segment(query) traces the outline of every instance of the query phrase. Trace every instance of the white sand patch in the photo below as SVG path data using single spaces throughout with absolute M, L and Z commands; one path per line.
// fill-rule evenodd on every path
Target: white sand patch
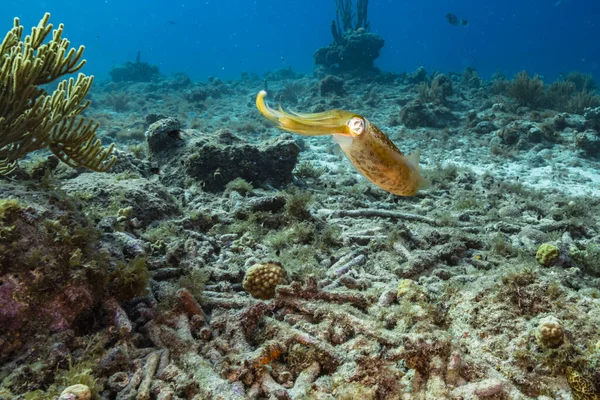
M 470 169 L 475 173 L 479 175 L 487 173 L 495 177 L 507 180 L 514 179 L 515 183 L 518 182 L 525 186 L 540 190 L 547 190 L 558 191 L 573 196 L 600 196 L 600 175 L 598 172 L 600 168 L 596 169 L 592 167 L 574 167 L 562 165 L 558 168 L 552 165 L 548 165 L 541 167 L 533 167 L 521 164 L 517 161 L 513 162 L 484 164 L 478 163 L 472 163 L 460 158 L 447 159 L 444 164 L 454 164 L 459 167 Z

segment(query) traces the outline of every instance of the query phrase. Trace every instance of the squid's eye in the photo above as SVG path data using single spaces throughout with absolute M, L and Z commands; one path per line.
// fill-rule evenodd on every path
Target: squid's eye
M 348 126 L 351 132 L 357 135 L 361 135 L 364 131 L 365 125 L 365 123 L 363 119 L 358 117 L 354 117 L 348 121 Z

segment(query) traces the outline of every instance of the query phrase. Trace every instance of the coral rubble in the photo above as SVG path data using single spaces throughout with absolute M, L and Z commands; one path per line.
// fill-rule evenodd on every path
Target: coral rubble
M 108 174 L 68 168 L 47 152 L 19 160 L 24 172 L 0 184 L 0 399 L 292 399 L 599 399 L 600 359 L 600 241 L 597 143 L 598 107 L 568 107 L 579 91 L 594 89 L 588 77 L 573 75 L 550 85 L 521 72 L 515 79 L 483 80 L 472 67 L 461 73 L 431 74 L 421 68 L 409 74 L 384 74 L 371 70 L 368 80 L 329 75 L 300 76 L 288 68 L 266 75 L 266 82 L 248 73 L 241 80 L 193 82 L 184 76 L 156 77 L 147 82 L 106 82 L 94 87 L 95 102 L 87 114 L 100 122 L 99 137 L 116 143 L 118 157 Z M 408 198 L 398 198 L 370 184 L 352 169 L 335 143 L 324 137 L 297 138 L 277 131 L 259 116 L 252 99 L 266 84 L 279 101 L 313 113 L 336 108 L 367 115 L 401 148 L 419 149 L 431 188 Z M 340 15 L 340 39 L 356 34 L 356 21 Z M 349 2 L 339 1 L 339 10 L 347 10 Z

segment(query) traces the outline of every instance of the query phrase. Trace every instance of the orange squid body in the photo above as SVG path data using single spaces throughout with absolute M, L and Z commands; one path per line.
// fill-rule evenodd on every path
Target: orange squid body
M 333 139 L 341 148 L 347 157 L 360 173 L 377 186 L 391 193 L 402 196 L 412 196 L 419 190 L 429 186 L 429 181 L 422 177 L 419 171 L 419 151 L 405 157 L 387 136 L 365 118 L 357 114 L 342 110 L 332 110 L 320 113 L 303 113 L 287 112 L 280 108 L 276 110 L 269 107 L 264 100 L 266 91 L 260 91 L 256 99 L 257 108 L 266 118 L 275 123 L 277 127 L 290 132 L 308 136 L 314 136 L 333 135 Z

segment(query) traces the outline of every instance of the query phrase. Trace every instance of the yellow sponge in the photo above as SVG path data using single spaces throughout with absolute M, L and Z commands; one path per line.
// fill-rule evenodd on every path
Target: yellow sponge
M 558 259 L 559 255 L 559 251 L 558 247 L 552 244 L 548 243 L 542 243 L 538 249 L 536 255 L 536 260 L 541 264 L 548 267 L 554 264 Z

